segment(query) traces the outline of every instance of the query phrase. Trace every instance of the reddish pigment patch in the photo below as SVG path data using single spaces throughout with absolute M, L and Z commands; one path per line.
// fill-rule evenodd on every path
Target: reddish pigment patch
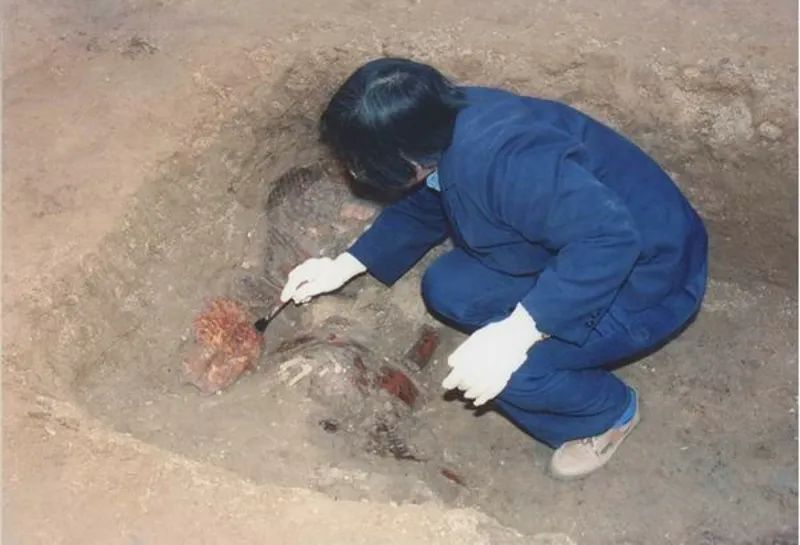
M 439 343 L 439 334 L 437 330 L 430 326 L 425 325 L 421 329 L 417 341 L 407 354 L 406 357 L 421 369 L 427 366 Z
M 261 353 L 263 338 L 253 326 L 251 317 L 242 305 L 229 299 L 219 298 L 210 302 L 204 310 L 194 320 L 196 342 L 184 359 L 183 368 L 186 379 L 204 393 L 213 393 L 230 385 L 244 372 L 255 364 Z
M 383 367 L 380 375 L 377 380 L 377 385 L 402 401 L 410 407 L 413 407 L 419 393 L 419 391 L 410 379 L 401 371 L 388 367 Z

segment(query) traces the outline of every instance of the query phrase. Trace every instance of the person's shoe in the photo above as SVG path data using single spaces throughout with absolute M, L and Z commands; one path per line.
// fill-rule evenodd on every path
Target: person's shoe
M 622 442 L 639 422 L 640 417 L 637 392 L 633 388 L 629 388 L 631 394 L 628 407 L 623 415 L 614 426 L 604 433 L 592 437 L 570 441 L 563 444 L 553 453 L 550 464 L 550 474 L 557 479 L 567 480 L 581 478 L 604 466 L 609 460 Z

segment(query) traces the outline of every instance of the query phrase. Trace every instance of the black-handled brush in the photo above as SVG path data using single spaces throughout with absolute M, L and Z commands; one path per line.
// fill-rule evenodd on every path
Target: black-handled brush
M 254 327 L 258 332 L 263 334 L 269 324 L 287 305 L 291 300 L 292 299 L 282 302 L 275 306 L 267 316 L 261 318 L 254 322 Z

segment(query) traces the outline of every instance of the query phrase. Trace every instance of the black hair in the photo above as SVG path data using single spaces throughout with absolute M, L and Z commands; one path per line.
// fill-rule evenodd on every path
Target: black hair
M 407 187 L 415 172 L 411 160 L 426 168 L 435 165 L 443 152 L 450 145 L 457 114 L 466 103 L 463 92 L 433 67 L 402 58 L 382 58 L 366 63 L 355 71 L 334 94 L 321 118 L 320 127 L 322 139 L 345 164 L 357 181 L 388 190 L 397 190 Z

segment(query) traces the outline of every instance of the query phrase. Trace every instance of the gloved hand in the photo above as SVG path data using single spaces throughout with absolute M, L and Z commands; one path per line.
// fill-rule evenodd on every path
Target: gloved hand
M 495 397 L 504 389 L 513 372 L 517 370 L 527 358 L 527 351 L 535 343 L 542 339 L 543 335 L 539 332 L 533 319 L 520 303 L 510 316 L 500 321 L 491 323 L 476 331 L 453 352 L 448 359 L 448 365 L 453 369 L 441 384 L 446 390 L 457 388 L 465 392 L 465 397 L 474 400 L 474 405 L 478 406 Z
M 355 276 L 366 271 L 366 267 L 352 255 L 346 252 L 333 259 L 325 257 L 308 259 L 290 272 L 286 283 L 281 294 L 281 301 L 285 302 L 291 299 L 297 304 L 307 303 L 312 297 L 338 289 Z

